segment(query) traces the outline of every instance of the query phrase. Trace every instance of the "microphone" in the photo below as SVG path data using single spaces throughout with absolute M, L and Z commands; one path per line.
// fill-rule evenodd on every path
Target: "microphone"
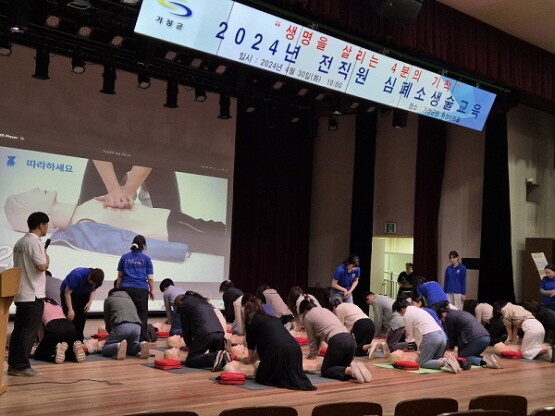
M 45 241 L 44 248 L 46 250 L 48 248 L 51 242 L 51 239 L 49 238 Z

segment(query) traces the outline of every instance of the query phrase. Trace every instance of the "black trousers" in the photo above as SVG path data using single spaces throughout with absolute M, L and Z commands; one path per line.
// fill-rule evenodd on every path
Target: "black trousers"
M 142 289 L 136 288 L 126 287 L 122 288 L 131 298 L 137 310 L 137 314 L 141 320 L 141 328 L 140 341 L 147 341 L 147 331 L 148 311 L 149 289 Z
M 69 347 L 66 352 L 66 359 L 68 360 L 77 361 L 72 346 L 77 339 L 76 336 L 76 330 L 72 322 L 64 318 L 51 320 L 45 327 L 44 337 L 37 347 L 33 355 L 33 359 L 44 361 L 54 362 L 56 354 L 56 345 L 61 342 L 66 342 Z
M 363 350 L 363 346 L 371 343 L 374 337 L 375 331 L 375 326 L 373 321 L 369 318 L 364 318 L 356 321 L 353 326 L 352 333 L 354 335 L 356 344 L 355 356 L 365 356 L 368 352 Z
M 84 339 L 84 329 L 86 321 L 87 314 L 84 309 L 89 299 L 90 294 L 76 294 L 72 293 L 71 296 L 72 304 L 75 315 L 74 320 L 72 321 L 75 328 L 76 335 L 76 339 L 83 341 Z M 61 305 L 64 313 L 67 317 L 68 309 L 67 304 L 65 298 L 65 292 L 60 292 Z
M 344 381 L 350 378 L 345 375 L 345 370 L 351 363 L 353 359 L 356 346 L 352 335 L 348 333 L 341 333 L 332 337 L 329 341 L 327 351 L 322 364 L 321 373 L 323 377 Z
M 217 351 L 225 349 L 225 337 L 223 332 L 215 332 L 194 339 L 185 362 L 186 367 L 197 368 L 203 368 L 212 367 L 213 364 L 216 357 Z M 209 353 L 205 353 L 208 349 Z
M 44 302 L 41 298 L 34 301 L 28 302 L 15 302 L 16 310 L 14 321 L 14 328 L 10 340 L 8 362 L 9 367 L 21 370 L 30 367 L 29 359 L 32 348 L 40 327 L 44 306 Z

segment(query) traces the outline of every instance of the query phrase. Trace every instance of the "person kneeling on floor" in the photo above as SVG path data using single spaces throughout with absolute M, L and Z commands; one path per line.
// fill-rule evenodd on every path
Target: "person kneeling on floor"
M 124 290 L 112 289 L 109 293 L 104 303 L 104 318 L 106 329 L 109 333 L 102 351 L 102 355 L 108 357 L 114 357 L 119 360 L 123 360 L 128 355 L 139 355 L 140 358 L 145 359 L 149 358 L 149 345 L 147 341 L 139 342 L 142 322 L 139 317 L 135 306 L 131 298 Z

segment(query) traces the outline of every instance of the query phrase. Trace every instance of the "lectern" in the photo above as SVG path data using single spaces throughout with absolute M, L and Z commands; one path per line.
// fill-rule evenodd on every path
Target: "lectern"
M 0 348 L 5 351 L 9 312 L 9 308 L 15 296 L 19 291 L 21 272 L 21 268 L 13 268 L 3 271 L 0 275 Z M 6 390 L 7 386 L 4 379 L 4 361 L 3 357 L 0 361 L 0 374 L 2 375 L 2 379 L 0 383 L 0 394 L 3 394 Z

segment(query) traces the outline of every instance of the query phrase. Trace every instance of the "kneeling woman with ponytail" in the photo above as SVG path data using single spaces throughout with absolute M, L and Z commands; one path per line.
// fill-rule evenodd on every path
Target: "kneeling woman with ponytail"
M 354 379 L 359 383 L 370 382 L 372 377 L 369 371 L 361 361 L 360 363 L 353 361 L 356 345 L 355 341 L 346 327 L 342 324 L 334 313 L 327 309 L 318 307 L 306 296 L 304 300 L 300 302 L 299 311 L 302 317 L 309 341 L 310 352 L 306 359 L 314 359 L 318 356 L 321 341 L 327 342 L 328 346 L 321 368 L 321 373 L 323 377 L 335 379 L 343 381 Z

